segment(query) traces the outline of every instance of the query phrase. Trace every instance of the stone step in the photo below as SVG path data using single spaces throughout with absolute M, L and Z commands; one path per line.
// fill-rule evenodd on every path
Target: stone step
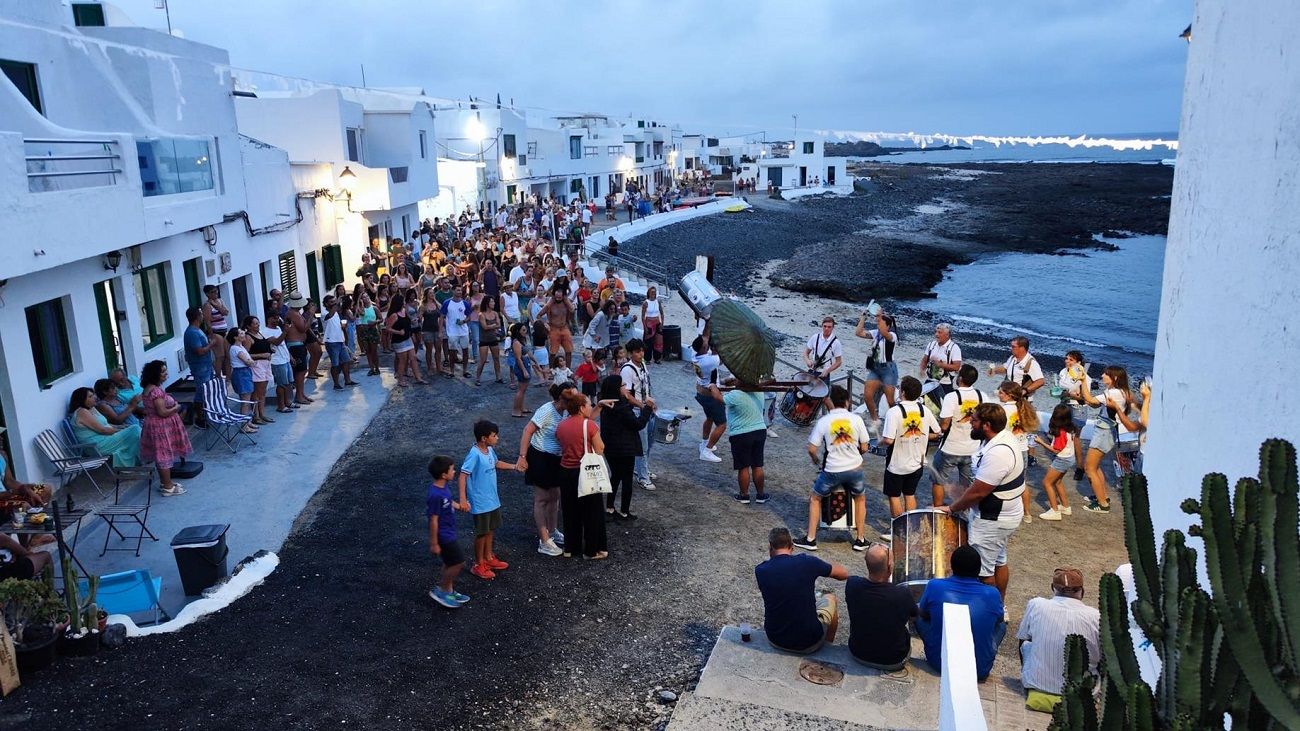
M 691 693 L 685 693 L 679 698 L 665 731 L 765 731 L 769 729 L 786 729 L 792 731 L 873 731 L 876 727 L 731 700 L 704 697 Z

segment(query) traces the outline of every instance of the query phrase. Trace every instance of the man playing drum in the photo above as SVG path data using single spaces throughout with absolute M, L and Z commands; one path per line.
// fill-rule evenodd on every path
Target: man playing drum
M 970 423 L 971 414 L 977 406 L 984 402 L 997 403 L 997 399 L 984 394 L 974 387 L 979 375 L 978 371 L 973 365 L 965 364 L 959 370 L 956 389 L 943 397 L 940 414 L 940 423 L 944 437 L 934 457 L 934 468 L 940 476 L 932 485 L 932 505 L 936 507 L 946 503 L 943 482 L 949 479 L 950 470 L 955 467 L 958 473 L 960 485 L 967 486 L 973 481 L 972 463 L 973 457 L 980 447 L 980 439 L 971 434 Z
M 922 387 L 919 380 L 911 376 L 905 376 L 900 383 L 901 400 L 886 412 L 881 443 L 886 446 L 886 467 L 883 479 L 883 491 L 890 503 L 891 521 L 907 510 L 915 510 L 917 506 L 915 494 L 921 477 L 929 443 L 939 438 L 941 434 L 939 423 L 931 412 L 919 402 Z M 892 534 L 883 534 L 882 540 L 892 540 Z
M 816 374 L 818 378 L 828 379 L 833 371 L 841 367 L 843 359 L 843 346 L 833 331 L 836 323 L 833 317 L 827 315 L 822 320 L 821 327 L 819 331 L 810 337 L 807 341 L 804 353 L 804 360 L 810 371 Z
M 811 461 L 819 470 L 810 495 L 809 522 L 806 536 L 794 544 L 806 550 L 818 550 L 816 535 L 821 516 L 821 499 L 840 489 L 853 498 L 856 536 L 852 546 L 855 551 L 864 551 L 867 547 L 865 536 L 866 514 L 865 484 L 862 469 L 863 455 L 868 449 L 868 433 L 861 417 L 849 411 L 850 394 L 843 386 L 832 386 L 828 396 L 830 410 L 817 421 L 810 434 L 807 449 Z
M 699 457 L 702 461 L 721 462 L 721 458 L 715 454 L 717 444 L 727 428 L 727 415 L 725 406 L 720 398 L 715 398 L 712 388 L 718 384 L 721 364 L 720 357 L 709 347 L 710 325 L 706 323 L 703 333 L 692 342 L 693 355 L 692 359 L 696 380 L 696 400 L 705 414 L 702 429 L 702 437 L 699 447 Z

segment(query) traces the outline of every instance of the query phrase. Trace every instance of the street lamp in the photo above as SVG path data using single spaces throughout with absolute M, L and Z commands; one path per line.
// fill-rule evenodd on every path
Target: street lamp
M 350 166 L 345 166 L 344 170 L 339 174 L 340 195 L 346 197 L 348 205 L 349 212 L 351 212 L 352 190 L 357 178 L 356 174 L 350 170 Z

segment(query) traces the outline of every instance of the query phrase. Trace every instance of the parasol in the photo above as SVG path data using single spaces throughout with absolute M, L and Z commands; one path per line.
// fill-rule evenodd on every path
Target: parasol
M 730 299 L 722 299 L 713 304 L 710 319 L 712 336 L 715 342 L 715 349 L 721 360 L 742 384 L 755 385 L 772 378 L 775 364 L 775 346 L 773 340 L 761 318 L 743 303 Z

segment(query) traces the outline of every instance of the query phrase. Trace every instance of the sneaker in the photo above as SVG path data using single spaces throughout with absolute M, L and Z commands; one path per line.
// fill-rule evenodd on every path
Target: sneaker
M 723 460 L 717 455 L 708 449 L 706 445 L 701 445 L 699 449 L 699 460 L 714 463 L 719 463 Z
M 656 490 L 656 486 L 654 484 L 651 480 L 647 480 L 643 481 L 638 482 L 642 488 L 649 491 L 653 491 Z
M 1032 523 L 1032 517 L 1027 513 L 1023 514 L 1022 523 L 1028 524 Z
M 880 540 L 884 542 L 888 543 L 892 542 L 892 534 L 886 533 L 882 533 L 880 536 Z
M 877 420 L 872 420 L 866 425 L 871 442 L 877 442 L 880 438 L 880 428 L 876 421 Z
M 495 578 L 496 574 L 488 567 L 482 564 L 476 564 L 470 569 L 470 573 L 484 580 L 491 580 Z
M 186 490 L 178 483 L 173 483 L 173 487 L 171 489 L 161 488 L 159 493 L 163 496 L 177 496 L 185 494 Z
M 757 493 L 753 500 L 754 503 L 759 504 L 765 504 L 768 500 L 768 496 L 764 493 Z
M 854 538 L 852 545 L 852 549 L 859 552 L 867 550 L 868 545 L 867 540 L 860 538 Z
M 649 479 L 652 481 L 658 478 L 658 477 L 657 473 L 651 472 L 649 472 L 648 475 Z
M 767 436 L 770 438 L 777 438 L 779 435 L 773 427 L 767 427 Z
M 805 536 L 801 539 L 794 541 L 794 545 L 799 548 L 812 551 L 818 551 L 818 545 L 816 539 Z
M 452 609 L 456 609 L 460 607 L 460 603 L 453 598 L 450 593 L 444 592 L 437 588 L 429 590 L 429 596 L 440 605 L 446 608 Z
M 501 571 L 509 568 L 509 564 L 501 560 L 495 556 L 490 556 L 486 563 L 489 568 L 495 571 Z
M 1039 519 L 1046 521 L 1058 521 L 1062 520 L 1062 513 L 1055 509 L 1050 509 L 1040 514 Z
M 1105 514 L 1110 512 L 1110 504 L 1102 505 L 1094 498 L 1088 502 L 1084 507 L 1085 510 L 1092 512 Z
M 619 520 L 624 521 L 633 521 L 637 520 L 637 515 L 630 513 L 621 513 L 616 513 Z
M 1064 516 L 1072 516 L 1072 509 L 1070 506 L 1066 506 L 1059 509 L 1059 512 Z
M 711 446 L 708 445 L 707 440 L 702 440 L 700 443 L 700 449 L 707 449 L 711 451 L 717 451 L 717 445 Z
M 739 503 L 744 504 L 749 504 L 751 501 L 750 496 L 737 493 L 732 496 L 733 500 Z
M 537 549 L 538 553 L 549 556 L 560 556 L 563 552 L 553 541 L 543 542 L 539 540 Z
M 468 596 L 453 590 L 447 594 L 460 605 L 470 602 L 470 597 Z
M 557 545 L 563 545 L 565 541 L 565 536 L 559 529 L 550 531 L 550 537 L 553 543 Z

